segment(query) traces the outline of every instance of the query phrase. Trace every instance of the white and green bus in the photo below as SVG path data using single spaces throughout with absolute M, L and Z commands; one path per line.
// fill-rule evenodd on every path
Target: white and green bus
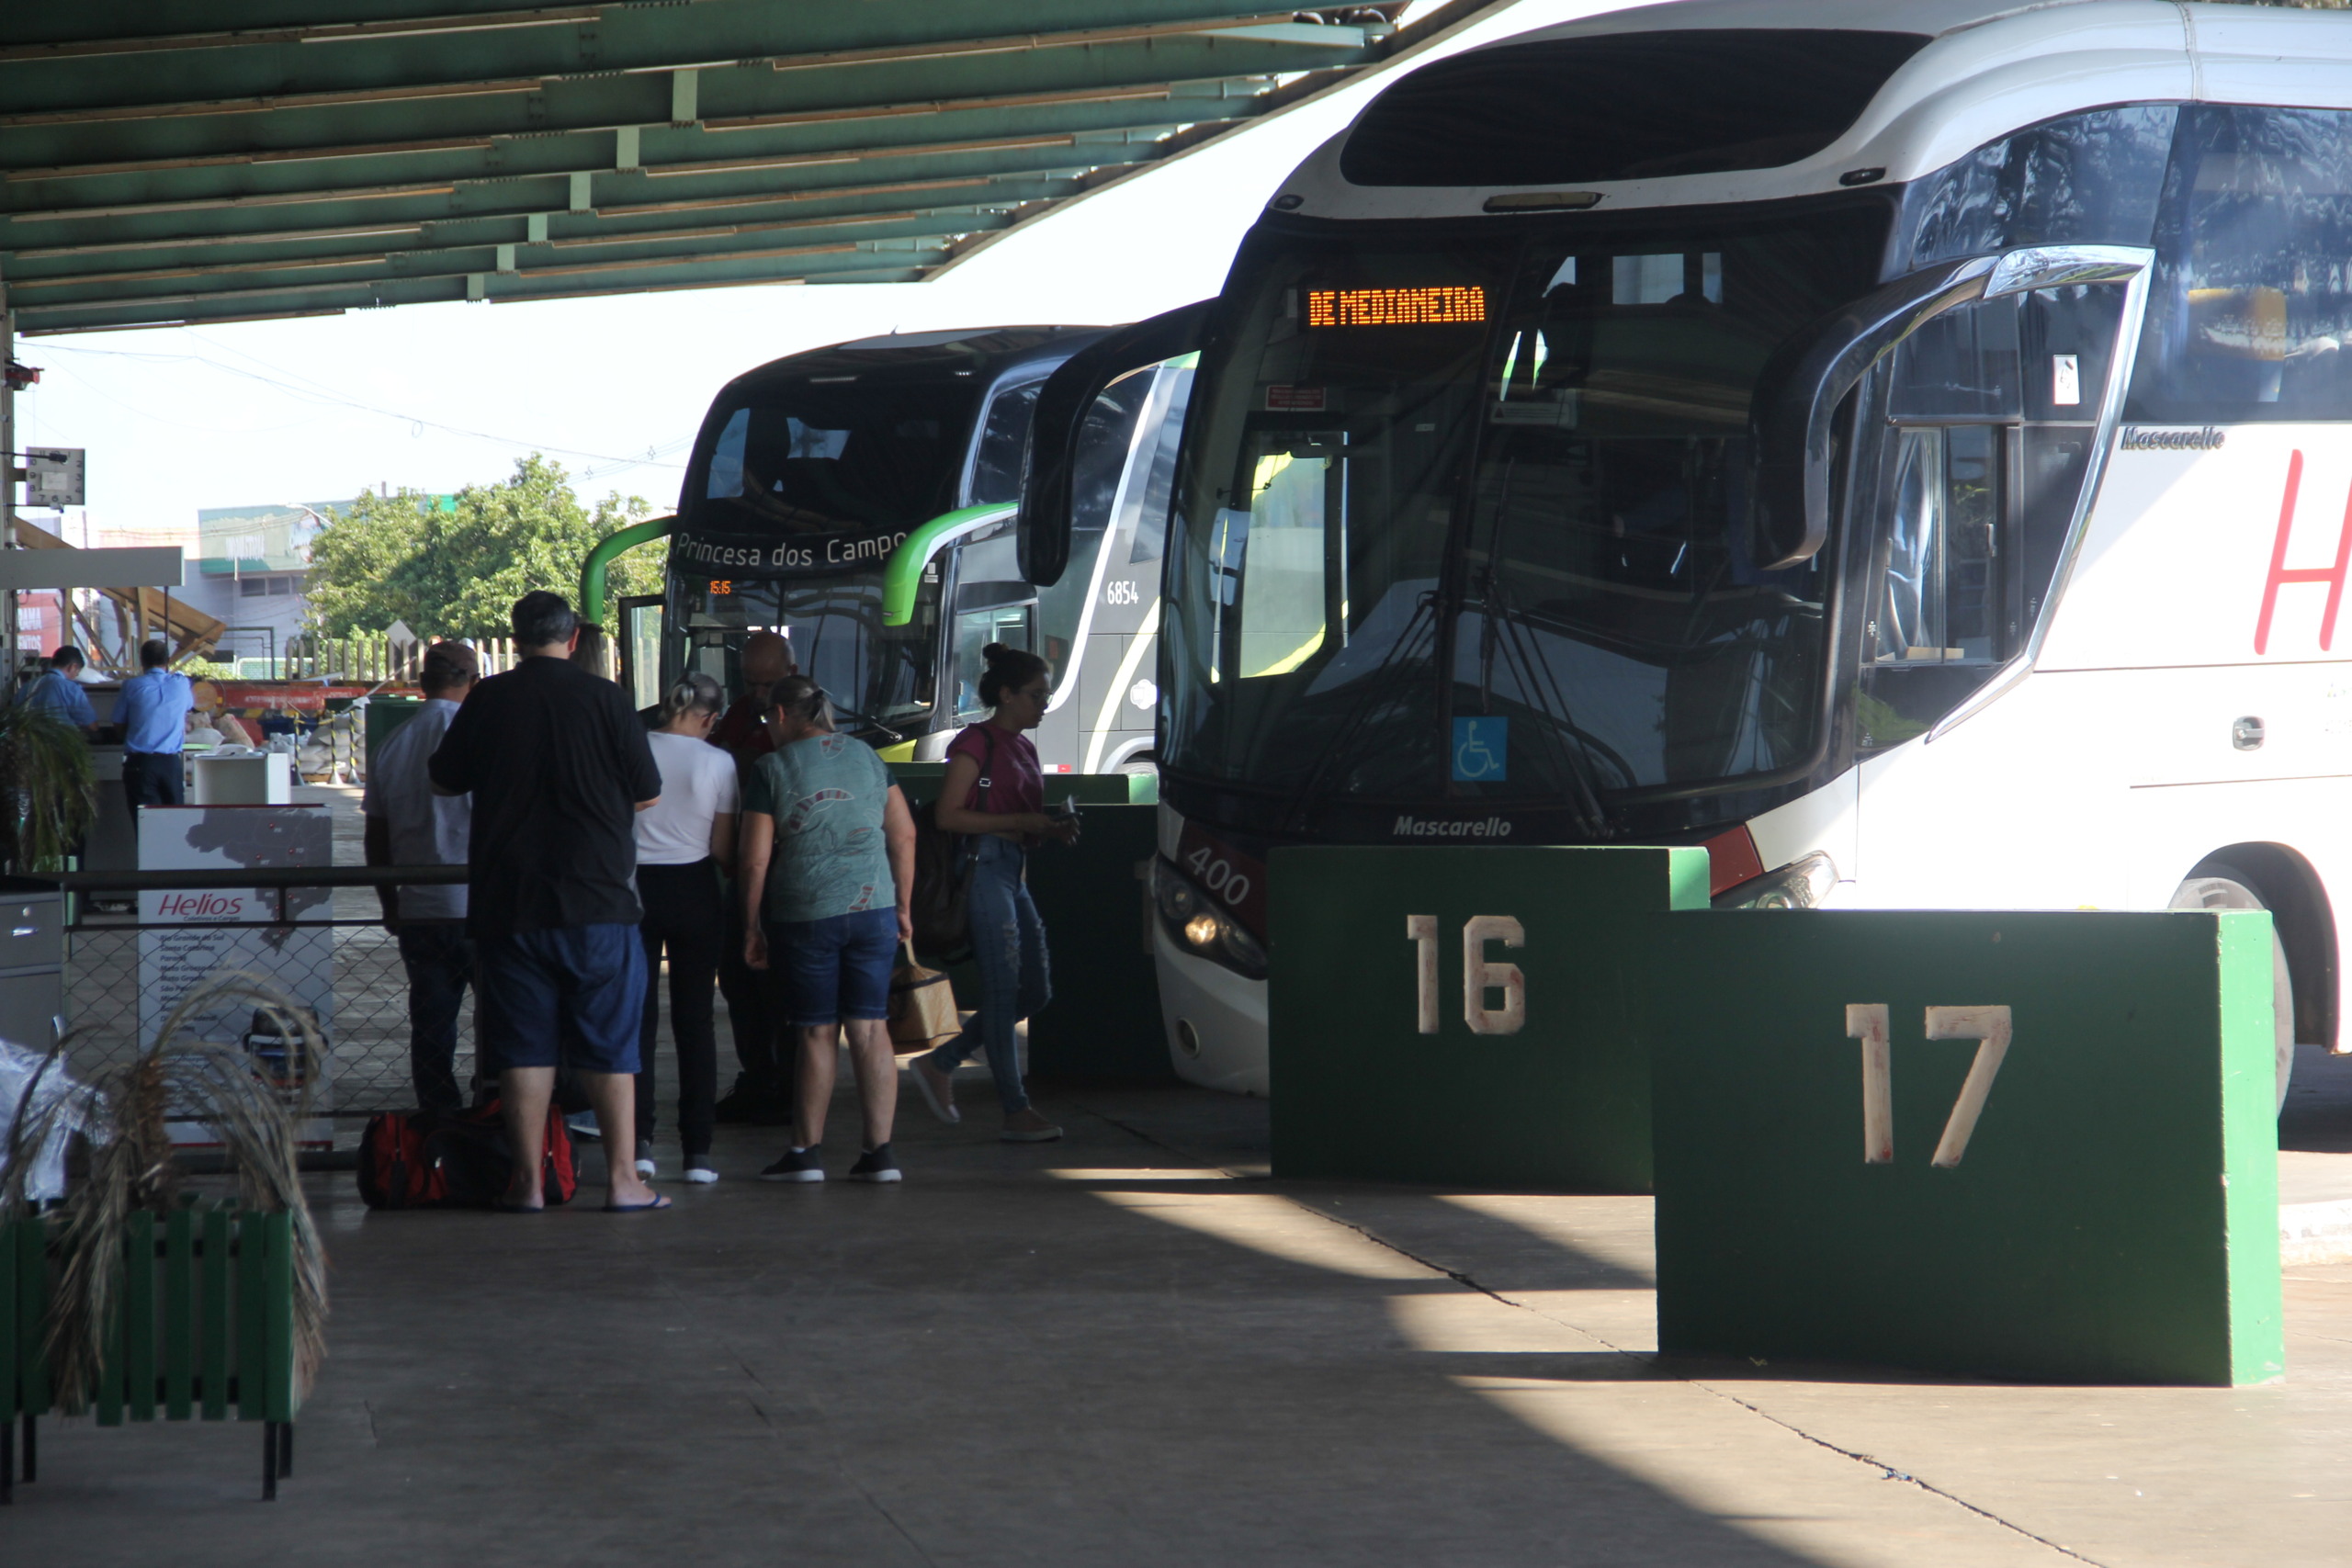
M 875 337 L 791 355 L 739 377 L 718 394 L 692 451 L 676 516 L 662 526 L 671 538 L 665 592 L 621 602 L 620 673 L 641 706 L 686 669 L 707 672 L 734 692 L 744 637 L 764 628 L 787 636 L 800 667 L 831 694 L 844 726 L 895 760 L 935 761 L 959 727 L 978 719 L 979 649 L 992 641 L 1031 648 L 1049 660 L 1057 682 L 1053 707 L 1035 739 L 1047 772 L 1134 771 L 1151 767 L 1158 592 L 1175 448 L 1191 379 L 1190 364 L 1140 366 L 1098 389 L 1077 422 L 1072 570 L 1042 591 L 1021 575 L 1012 525 L 1032 415 L 1045 378 L 1104 329 L 1013 326 Z

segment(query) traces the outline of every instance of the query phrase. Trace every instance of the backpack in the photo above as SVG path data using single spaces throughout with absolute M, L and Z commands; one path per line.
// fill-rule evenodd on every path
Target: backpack
M 360 1141 L 356 1171 L 358 1190 L 365 1204 L 370 1208 L 396 1209 L 443 1205 L 447 1200 L 446 1179 L 424 1155 L 426 1134 L 435 1118 L 424 1112 L 383 1112 L 369 1119 Z
M 967 903 L 972 874 L 978 853 L 978 838 L 946 831 L 936 825 L 936 798 L 913 808 L 916 840 L 915 872 L 910 911 L 916 949 L 930 954 L 935 964 L 954 964 L 969 956 L 971 952 Z M 974 788 L 984 799 L 990 786 L 995 741 L 983 725 L 987 753 Z
M 503 1195 L 511 1179 L 514 1157 L 497 1100 L 484 1106 L 453 1113 L 385 1113 L 371 1119 L 362 1138 L 358 1173 L 361 1196 L 371 1208 L 489 1207 Z M 549 1106 L 542 1174 L 544 1199 L 551 1206 L 567 1202 L 577 1191 L 578 1179 L 573 1149 L 559 1107 Z

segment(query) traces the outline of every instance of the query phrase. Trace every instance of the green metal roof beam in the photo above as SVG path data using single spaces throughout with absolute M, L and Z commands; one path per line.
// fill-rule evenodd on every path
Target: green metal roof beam
M 319 288 L 190 293 L 175 301 L 150 300 L 129 305 L 104 303 L 15 309 L 20 332 L 29 334 L 69 330 L 99 331 L 127 327 L 326 313 L 413 304 L 464 302 L 469 297 L 469 278 L 419 278 Z M 493 303 L 705 288 L 829 282 L 893 282 L 915 280 L 939 264 L 943 252 L 808 255 L 789 265 L 775 262 L 701 263 L 646 271 L 621 284 L 592 274 L 577 279 L 547 279 L 535 286 L 514 278 L 486 276 L 484 298 Z
M 86 254 L 96 265 L 113 265 L 113 255 L 178 247 L 283 246 L 303 243 L 408 234 L 427 244 L 526 243 L 534 219 L 541 220 L 551 238 L 637 231 L 640 227 L 792 216 L 819 220 L 901 204 L 1010 205 L 1067 195 L 1078 187 L 1072 179 L 1015 174 L 999 177 L 971 176 L 878 182 L 808 191 L 765 190 L 639 206 L 616 204 L 579 213 L 511 209 L 449 214 L 443 197 L 429 198 L 436 209 L 391 215 L 387 203 L 351 202 L 349 216 L 385 214 L 370 221 L 282 227 L 283 213 L 271 208 L 231 207 L 22 227 L 15 249 L 0 248 L 0 260 Z M 87 229 L 113 237 L 88 243 L 73 243 L 68 229 Z M 68 243 L 27 245 L 21 237 L 36 233 Z
M 814 234 L 800 231 L 742 233 L 557 250 L 550 246 L 470 246 L 220 267 L 145 269 L 45 278 L 17 275 L 9 280 L 10 299 L 20 309 L 104 301 L 121 302 L 200 291 L 286 287 L 319 288 L 384 280 L 488 274 L 503 281 L 671 265 L 690 262 L 823 254 L 852 251 L 870 242 L 920 238 L 936 241 L 1007 226 L 1008 214 L 958 214 L 832 227 Z
M 392 236 L 355 236 L 335 242 L 305 241 L 300 248 L 276 252 L 248 242 L 234 251 L 218 246 L 52 258 L 10 257 L 5 270 L 9 286 L 20 293 L 47 286 L 142 276 L 236 276 L 288 267 L 349 265 L 380 262 L 394 268 L 436 256 L 459 254 L 469 257 L 465 271 L 493 265 L 502 246 L 525 258 L 643 254 L 662 248 L 721 250 L 736 241 L 752 243 L 786 234 L 852 239 L 883 237 L 904 232 L 962 233 L 1010 222 L 1006 208 L 951 207 L 888 210 L 820 218 L 611 231 L 605 234 L 533 242 L 479 235 L 463 240 L 426 236 L 421 226 Z M 505 226 L 523 235 L 528 225 L 514 221 Z
M 209 0 L 200 7 L 157 7 L 149 0 L 78 0 L 71 6 L 7 6 L 0 17 L 0 265 L 28 332 L 305 314 L 458 299 L 505 300 L 758 283 L 922 277 L 985 247 L 997 233 L 1393 56 L 1498 2 L 1457 0 L 1414 28 L 1329 26 L 1235 0 L 988 0 L 819 6 L 801 0 L 624 0 L 553 7 L 495 0 Z
M 786 188 L 815 192 L 922 177 L 981 177 L 1004 173 L 1037 175 L 1140 161 L 1152 156 L 1153 143 L 1079 142 L 1071 133 L 927 147 L 880 149 L 864 157 L 755 159 L 661 175 L 625 172 L 586 176 L 589 209 L 605 205 L 632 209 L 711 197 L 768 195 L 772 200 Z M 222 192 L 117 207 L 55 210 L 39 216 L 16 212 L 0 231 L 0 249 L 69 235 L 76 220 L 151 212 L 187 212 L 208 207 L 266 208 L 291 224 L 317 224 L 328 211 L 352 204 L 351 216 L 451 218 L 495 213 L 518 216 L 565 211 L 571 206 L 571 177 L 561 174 L 467 182 L 444 181 L 325 189 L 295 188 Z
M 673 85 L 668 76 L 634 75 L 552 83 L 505 94 L 443 94 L 406 101 L 277 109 L 270 113 L 136 118 L 82 125 L 25 125 L 0 118 L 0 164 L 11 185 L 199 165 L 209 160 L 368 155 L 368 148 L 466 151 L 466 144 L 501 138 L 540 138 L 566 132 L 602 136 L 595 164 L 610 167 L 611 137 L 626 127 L 637 130 L 648 159 L 675 157 L 678 143 L 791 128 L 809 145 L 862 144 L 876 135 L 876 123 L 995 109 L 1016 111 L 1132 94 L 1211 99 L 1221 96 L 1212 85 L 1358 62 L 1362 49 L 1337 51 L 1267 41 L 1189 38 L 1159 46 L 1128 45 L 955 62 L 951 71 L 897 66 L 860 82 L 778 73 L 757 67 L 701 72 L 695 124 L 673 126 Z
M 183 168 L 114 173 L 66 179 L 11 175 L 0 186 L 0 211 L 12 242 L 17 224 L 67 220 L 79 213 L 164 203 L 344 192 L 485 180 L 589 178 L 591 207 L 620 186 L 745 169 L 838 168 L 844 164 L 931 153 L 1016 151 L 1047 141 L 1079 150 L 1126 141 L 1137 130 L 1159 137 L 1198 120 L 1238 120 L 1251 112 L 1250 99 L 1178 100 L 1154 96 L 1013 113 L 1000 111 L 862 123 L 857 138 L 774 130 L 721 137 L 695 137 L 649 148 L 641 137 L 635 164 L 622 168 L 615 133 L 552 136 L 334 157 L 216 161 Z M 549 209 L 570 210 L 575 195 L 569 186 L 548 188 Z
M 301 93 L 382 91 L 470 82 L 724 68 L 744 63 L 821 66 L 820 73 L 980 55 L 999 60 L 1056 51 L 1056 35 L 1070 36 L 1065 50 L 1158 33 L 1172 39 L 1205 28 L 1289 18 L 1268 6 L 1221 0 L 1024 0 L 1016 16 L 995 0 L 937 0 L 891 8 L 810 5 L 802 0 L 703 0 L 689 6 L 614 5 L 594 15 L 549 25 L 343 39 L 325 46 L 296 40 L 254 41 L 180 55 L 164 69 L 144 53 L 62 55 L 48 51 L 0 61 L 0 100 L 14 113 L 68 110 L 96 104 L 168 105 Z

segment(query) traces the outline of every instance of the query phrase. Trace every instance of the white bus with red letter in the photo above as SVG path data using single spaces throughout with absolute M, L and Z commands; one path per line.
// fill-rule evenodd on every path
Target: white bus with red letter
M 2337 1043 L 2344 973 L 2335 910 L 2352 892 L 2352 649 L 2336 651 L 2352 546 L 2352 25 L 2331 12 L 2109 0 L 2016 8 L 1940 0 L 1867 11 L 1822 0 L 1685 0 L 1544 29 L 1449 58 L 1402 78 L 1284 183 L 1207 307 L 1169 538 L 1160 658 L 1161 856 L 1155 867 L 1160 985 L 1173 1061 L 1194 1082 L 1266 1090 L 1263 900 L 1267 852 L 1300 842 L 1703 843 L 1720 905 L 1757 908 L 2270 908 L 2277 919 L 2282 1098 L 2295 1040 Z

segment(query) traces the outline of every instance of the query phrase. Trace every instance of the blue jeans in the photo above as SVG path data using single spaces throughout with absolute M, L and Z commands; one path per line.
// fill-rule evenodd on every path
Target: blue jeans
M 797 1030 L 827 1027 L 847 1021 L 886 1020 L 899 931 L 895 907 L 856 911 L 809 921 L 766 922 L 771 970 L 781 970 L 786 1026 Z
M 980 976 L 979 1004 L 976 1016 L 960 1034 L 926 1058 L 941 1071 L 950 1072 L 984 1047 L 1003 1111 L 1009 1116 L 1027 1108 L 1029 1100 L 1022 1083 L 1014 1030 L 1016 1021 L 1039 1013 L 1051 999 L 1049 963 L 1044 927 L 1023 882 L 1026 851 L 1005 839 L 990 836 L 982 838 L 967 905 L 975 962 Z
M 453 1073 L 459 1014 L 467 989 L 472 982 L 475 963 L 473 943 L 459 922 L 450 921 L 399 925 L 396 929 L 397 942 L 409 986 L 408 1008 L 413 1081 L 417 1106 L 423 1111 L 456 1112 L 465 1104 Z

